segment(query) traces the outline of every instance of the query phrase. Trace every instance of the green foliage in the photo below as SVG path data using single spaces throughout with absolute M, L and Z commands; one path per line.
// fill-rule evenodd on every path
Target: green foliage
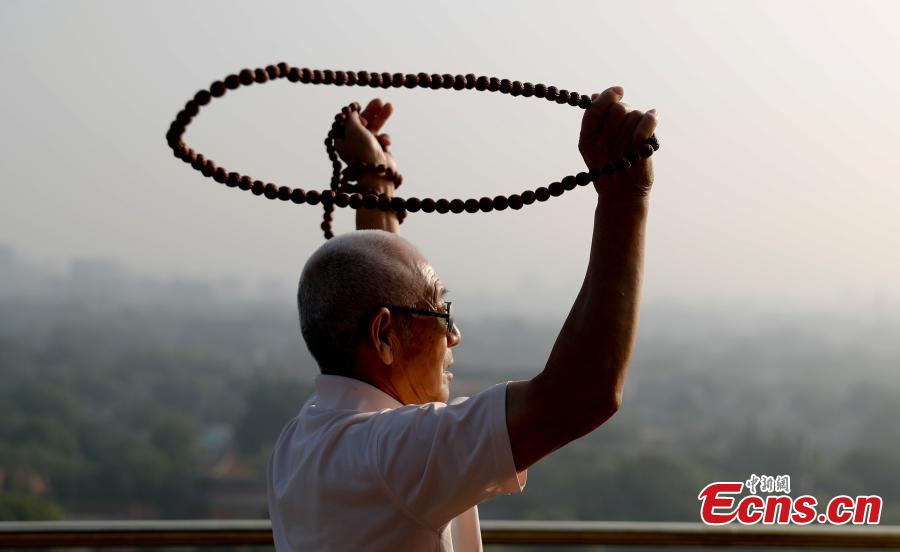
M 62 508 L 53 502 L 21 494 L 0 494 L 0 521 L 49 521 L 62 520 L 64 516 Z

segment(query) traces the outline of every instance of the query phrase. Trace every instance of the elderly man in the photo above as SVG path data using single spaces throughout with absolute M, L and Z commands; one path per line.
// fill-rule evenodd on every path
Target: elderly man
M 618 410 L 636 333 L 643 263 L 644 231 L 653 172 L 648 158 L 625 172 L 599 182 L 590 257 L 585 279 L 542 372 L 530 380 L 501 382 L 469 398 L 448 399 L 454 348 L 462 337 L 445 297 L 446 289 L 427 259 L 398 233 L 396 215 L 375 210 L 357 210 L 357 231 L 335 237 L 320 247 L 304 266 L 297 291 L 302 334 L 322 373 L 315 379 L 315 392 L 281 433 L 268 464 L 269 509 L 277 551 L 473 551 L 482 550 L 477 505 L 493 496 L 522 492 L 529 467 L 547 455 L 599 427 Z M 589 168 L 620 157 L 655 132 L 657 121 L 655 109 L 643 114 L 622 102 L 623 88 L 615 86 L 595 96 L 583 118 L 578 148 Z M 344 161 L 370 161 L 396 167 L 387 135 L 378 133 L 393 109 L 376 98 L 360 115 L 353 113 L 337 149 Z M 360 184 L 379 193 L 393 194 L 392 182 L 370 174 Z

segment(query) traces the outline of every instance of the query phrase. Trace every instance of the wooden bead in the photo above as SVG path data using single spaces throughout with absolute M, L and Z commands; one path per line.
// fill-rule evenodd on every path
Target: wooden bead
M 261 195 L 264 193 L 265 185 L 261 180 L 255 180 L 251 189 L 251 192 L 255 195 Z
M 491 77 L 489 80 L 488 86 L 488 90 L 492 92 L 495 92 L 499 90 L 500 86 L 500 81 L 499 79 L 495 77 Z
M 291 200 L 292 189 L 286 186 L 282 186 L 278 188 L 277 196 L 279 200 L 286 201 Z
M 264 189 L 264 194 L 266 198 L 270 199 L 274 199 L 278 197 L 278 188 L 275 184 L 271 183 L 267 183 Z
M 291 82 L 298 82 L 300 79 L 300 69 L 296 67 L 292 67 L 288 73 L 288 80 Z M 242 77 L 242 83 L 243 81 L 243 75 Z
M 381 75 L 378 73 L 369 73 L 369 87 L 376 88 L 381 86 Z
M 577 185 L 576 181 L 575 176 L 570 175 L 565 177 L 561 180 L 561 184 L 566 191 L 570 191 L 574 189 Z
M 332 84 L 334 81 L 334 74 L 333 70 L 326 69 L 322 73 L 322 84 Z
M 218 166 L 210 159 L 206 159 L 202 168 L 201 167 L 201 172 L 207 177 L 212 177 L 216 170 Z
M 443 84 L 443 77 L 438 74 L 432 74 L 430 77 L 430 89 L 440 89 Z
M 631 163 L 626 159 L 622 158 L 615 161 L 615 167 L 620 171 L 624 171 L 631 167 Z
M 475 75 L 470 73 L 470 74 L 465 75 L 466 85 L 466 89 L 469 89 L 476 88 L 477 79 Z
M 392 75 L 386 71 L 381 74 L 381 88 L 390 88 L 392 85 Z
M 390 200 L 390 207 L 393 211 L 398 212 L 405 210 L 406 204 L 405 200 L 401 197 L 391 197 Z
M 534 95 L 535 91 L 534 85 L 529 82 L 525 82 L 523 85 L 522 95 L 525 97 L 530 97 Z
M 392 87 L 401 87 L 405 84 L 404 80 L 406 79 L 402 73 L 394 73 L 392 77 Z
M 539 83 L 534 85 L 534 96 L 540 98 L 544 98 L 546 95 L 547 89 L 545 85 Z
M 419 87 L 426 88 L 430 86 L 430 81 L 431 79 L 429 74 L 421 72 L 417 74 L 417 80 Z
M 550 193 L 548 187 L 540 187 L 535 190 L 535 197 L 538 201 L 543 202 L 550 198 Z
M 575 177 L 576 185 L 582 186 L 588 184 L 592 180 L 590 175 L 586 172 L 579 172 Z
M 565 190 L 563 186 L 560 182 L 552 182 L 548 187 L 549 192 L 552 197 L 557 197 L 563 194 Z
M 450 74 L 443 74 L 441 80 L 442 84 L 442 88 L 447 89 L 451 89 L 454 85 L 454 76 Z
M 554 86 L 549 86 L 546 90 L 545 98 L 550 101 L 555 101 L 558 96 L 558 89 Z
M 320 195 L 318 191 L 314 190 L 310 190 L 306 192 L 306 200 L 309 205 L 314 205 L 318 204 L 320 199 Z
M 210 101 L 211 95 L 208 91 L 204 90 L 199 90 L 194 97 L 194 101 L 200 106 L 207 105 Z
M 268 65 L 265 69 L 267 75 L 270 80 L 279 78 L 281 75 L 279 70 L 276 66 L 272 65 Z
M 356 72 L 346 72 L 346 81 L 347 85 L 352 86 L 356 85 L 357 83 L 357 76 Z
M 435 209 L 435 201 L 430 198 L 426 198 L 421 201 L 421 210 L 426 213 L 432 213 Z
M 255 82 L 260 83 L 264 83 L 268 81 L 268 76 L 264 70 L 260 68 L 254 69 Z
M 556 99 L 556 102 L 560 104 L 564 104 L 568 103 L 569 95 L 569 91 L 565 89 L 560 89 L 558 95 Z
M 225 84 L 221 81 L 215 81 L 210 88 L 210 93 L 212 97 L 220 97 L 224 95 L 226 91 Z
M 377 207 L 380 211 L 385 212 L 389 211 L 391 208 L 391 199 L 385 195 L 379 195 L 377 201 Z
M 239 77 L 235 74 L 231 74 L 226 77 L 224 81 L 226 88 L 231 89 L 235 89 L 239 87 L 241 83 Z
M 320 224 L 320 228 L 324 231 L 326 231 L 330 230 L 331 226 L 330 222 L 326 221 L 324 221 Z
M 369 86 L 369 73 L 366 71 L 357 71 L 357 81 L 360 86 Z
M 466 212 L 471 213 L 476 213 L 479 209 L 479 201 L 473 198 L 465 200 L 464 206 Z
M 227 182 L 227 173 L 223 167 L 217 167 L 214 173 L 213 172 L 213 177 L 216 182 L 223 183 Z
M 591 107 L 593 103 L 593 101 L 589 96 L 585 95 L 581 95 L 581 96 L 579 100 L 578 106 L 584 109 L 587 109 Z
M 445 214 L 450 211 L 450 201 L 444 198 L 441 198 L 436 201 L 435 207 L 437 212 L 441 214 Z
M 351 193 L 349 199 L 349 206 L 354 209 L 359 209 L 362 205 L 362 195 L 358 193 Z
M 522 208 L 523 204 L 522 198 L 519 194 L 514 194 L 508 197 L 509 206 L 511 209 L 518 210 Z
M 458 91 L 466 88 L 466 78 L 462 75 L 456 75 L 454 78 L 453 89 Z
M 651 145 L 645 143 L 638 146 L 638 152 L 641 158 L 646 158 L 651 157 L 654 151 Z
M 500 84 L 499 91 L 502 93 L 507 94 L 511 92 L 512 88 L 512 82 L 508 79 L 501 79 Z
M 336 195 L 334 199 L 334 203 L 339 207 L 347 207 L 349 203 L 349 194 L 342 192 Z
M 519 81 L 513 81 L 512 84 L 510 94 L 515 97 L 521 95 L 523 92 L 523 84 Z
M 335 71 L 334 81 L 336 85 L 341 86 L 345 85 L 347 82 L 347 73 L 344 71 Z
M 276 64 L 279 71 L 279 78 L 283 78 L 288 75 L 291 68 L 286 62 L 280 62 Z
M 635 164 L 641 160 L 641 156 L 639 152 L 635 149 L 636 150 L 629 151 L 626 155 L 626 157 L 630 163 Z
M 452 212 L 457 214 L 462 213 L 465 209 L 465 204 L 462 200 L 457 198 L 450 201 L 449 204 L 450 209 Z
M 197 115 L 199 111 L 199 107 L 195 101 L 191 100 L 186 103 L 184 110 L 187 115 L 192 118 L 193 116 Z
M 654 151 L 658 150 L 659 148 L 659 144 L 657 139 L 655 135 L 652 135 L 647 141 L 648 144 L 650 144 Z
M 377 207 L 378 203 L 378 198 L 375 194 L 368 193 L 362 196 L 362 207 L 368 209 L 373 209 Z
M 522 193 L 523 204 L 528 205 L 533 204 L 536 199 L 536 195 L 534 191 L 528 190 Z
M 310 83 L 313 78 L 313 73 L 310 69 L 306 68 L 302 68 L 300 74 L 300 81 L 303 83 Z
M 241 175 L 237 173 L 232 171 L 227 174 L 226 186 L 231 187 L 236 187 L 239 183 Z
M 298 188 L 294 188 L 291 193 L 291 202 L 298 204 L 302 204 L 306 202 L 306 194 L 304 189 Z
M 324 206 L 329 207 L 333 205 L 334 198 L 334 194 L 333 190 L 325 190 L 320 193 L 320 201 Z
M 601 170 L 604 175 L 609 176 L 610 176 L 615 173 L 615 166 L 610 162 L 606 162 L 608 163 L 604 164 Z
M 506 209 L 508 205 L 508 198 L 502 195 L 498 195 L 493 198 L 493 206 L 495 210 L 501 211 Z
M 411 197 L 406 199 L 406 210 L 410 212 L 418 212 L 421 205 L 421 201 L 416 197 Z
M 478 205 L 482 212 L 489 212 L 493 210 L 493 202 L 492 198 L 487 197 L 483 197 L 479 200 Z
M 480 91 L 483 91 L 487 89 L 489 85 L 489 81 L 488 77 L 484 76 L 479 76 L 476 81 L 475 88 Z
M 578 106 L 581 99 L 581 96 L 579 95 L 575 92 L 570 92 L 568 100 L 569 105 L 574 107 Z
M 603 174 L 602 167 L 594 167 L 589 170 L 588 174 L 590 178 L 590 181 L 595 182 L 599 181 L 600 178 Z

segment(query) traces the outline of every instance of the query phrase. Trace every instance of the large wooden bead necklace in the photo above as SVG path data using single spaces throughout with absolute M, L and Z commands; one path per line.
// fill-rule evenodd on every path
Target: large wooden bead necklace
M 592 103 L 591 97 L 551 86 L 474 75 L 377 73 L 364 71 L 350 72 L 290 67 L 284 62 L 264 68 L 246 69 L 216 81 L 209 88 L 198 91 L 177 115 L 165 136 L 176 157 L 208 177 L 229 187 L 250 191 L 255 195 L 299 204 L 322 205 L 325 210 L 321 227 L 327 240 L 334 236 L 331 228 L 334 206 L 394 211 L 402 224 L 407 212 L 471 213 L 510 209 L 518 210 L 537 201 L 541 202 L 620 171 L 624 171 L 659 148 L 655 134 L 622 158 L 535 189 L 513 195 L 463 199 L 403 198 L 371 193 L 360 186 L 350 183 L 366 172 L 378 173 L 393 181 L 396 189 L 402 182 L 402 177 L 389 167 L 369 164 L 352 164 L 343 169 L 335 149 L 335 139 L 342 137 L 344 125 L 352 111 L 359 111 L 360 107 L 355 101 L 337 114 L 325 141 L 326 149 L 333 168 L 330 188 L 320 191 L 278 186 L 227 170 L 186 145 L 182 139 L 185 130 L 202 106 L 236 88 L 283 78 L 291 82 L 379 88 L 395 87 L 490 91 L 516 96 L 541 98 L 556 103 L 587 109 Z

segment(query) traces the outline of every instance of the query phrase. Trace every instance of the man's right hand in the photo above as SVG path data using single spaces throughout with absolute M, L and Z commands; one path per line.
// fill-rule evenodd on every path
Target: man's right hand
M 579 141 L 579 150 L 588 168 L 601 167 L 608 162 L 612 162 L 623 157 L 655 133 L 658 119 L 655 109 L 645 113 L 633 109 L 627 104 L 621 101 L 625 90 L 617 85 L 599 94 L 592 95 L 593 104 L 584 113 Z M 602 178 L 594 185 L 601 198 L 620 199 L 644 198 L 649 194 L 654 178 L 651 158 L 641 160 L 624 172 L 617 170 L 612 176 Z

